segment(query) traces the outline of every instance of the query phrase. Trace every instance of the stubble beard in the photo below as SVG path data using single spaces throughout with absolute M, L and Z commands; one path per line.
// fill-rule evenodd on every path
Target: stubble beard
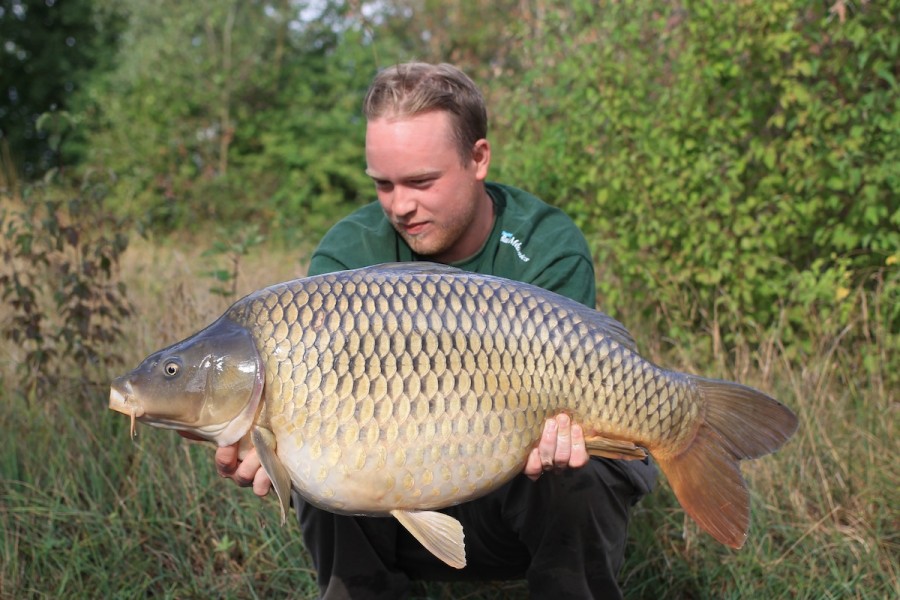
M 432 230 L 423 235 L 410 235 L 401 231 L 400 234 L 413 251 L 420 256 L 427 257 L 439 262 L 454 262 L 467 257 L 455 257 L 451 260 L 443 260 L 443 258 L 464 235 L 472 225 L 473 214 L 464 214 L 440 224 L 431 222 Z

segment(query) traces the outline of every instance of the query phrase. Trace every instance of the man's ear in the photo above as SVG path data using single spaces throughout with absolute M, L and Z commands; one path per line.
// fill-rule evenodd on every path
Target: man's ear
M 490 144 L 487 139 L 482 138 L 477 141 L 473 148 L 472 157 L 475 168 L 475 175 L 477 180 L 482 181 L 487 178 L 491 156 L 491 151 Z

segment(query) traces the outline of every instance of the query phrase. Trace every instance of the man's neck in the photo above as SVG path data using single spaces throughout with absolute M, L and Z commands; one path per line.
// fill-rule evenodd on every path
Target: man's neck
M 493 229 L 496 218 L 496 212 L 493 200 L 482 183 L 481 196 L 472 223 L 471 228 L 466 237 L 465 244 L 459 251 L 455 251 L 444 256 L 434 257 L 440 262 L 447 264 L 465 262 L 481 252 Z

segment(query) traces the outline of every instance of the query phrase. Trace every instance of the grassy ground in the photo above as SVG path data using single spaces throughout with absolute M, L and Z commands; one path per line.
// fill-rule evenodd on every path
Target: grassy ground
M 107 410 L 107 385 L 87 383 L 74 372 L 49 395 L 35 397 L 16 389 L 14 371 L 21 350 L 4 342 L 0 346 L 0 503 L 0 598 L 150 597 L 203 598 L 314 597 L 315 584 L 296 524 L 281 528 L 274 500 L 261 500 L 214 475 L 209 448 L 185 442 L 173 433 L 139 426 L 137 439 L 130 439 L 127 418 Z M 635 510 L 626 564 L 620 577 L 629 598 L 900 598 L 900 520 L 897 424 L 898 394 L 884 374 L 900 368 L 897 357 L 883 356 L 885 330 L 869 321 L 875 312 L 860 304 L 860 324 L 873 333 L 865 347 L 846 347 L 839 335 L 813 340 L 806 357 L 789 356 L 775 339 L 760 348 L 745 348 L 711 365 L 699 364 L 689 349 L 668 349 L 651 334 L 633 331 L 649 357 L 670 367 L 737 379 L 770 392 L 797 411 L 801 424 L 798 434 L 779 454 L 743 466 L 753 494 L 753 522 L 748 543 L 740 552 L 724 549 L 686 520 L 665 483 Z M 110 378 L 131 367 L 150 352 L 190 334 L 223 311 L 228 302 L 207 291 L 214 283 L 202 274 L 211 265 L 187 244 L 151 245 L 143 241 L 127 253 L 123 270 L 136 311 L 117 354 L 125 366 L 108 366 Z M 303 267 L 294 256 L 271 250 L 246 257 L 237 286 L 243 292 L 302 274 Z M 424 598 L 526 598 L 524 585 L 514 582 L 480 585 L 421 585 L 416 592 Z M 859 369 L 862 359 L 883 363 L 879 369 Z

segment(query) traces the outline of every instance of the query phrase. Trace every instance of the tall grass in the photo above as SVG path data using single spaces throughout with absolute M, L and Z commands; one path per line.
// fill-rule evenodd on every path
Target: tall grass
M 736 552 L 714 544 L 680 513 L 671 492 L 665 487 L 643 502 L 636 515 L 623 579 L 632 597 L 713 598 L 899 598 L 900 506 L 895 499 L 900 476 L 897 460 L 897 361 L 884 360 L 885 349 L 897 343 L 883 321 L 866 303 L 866 294 L 859 291 L 854 303 L 856 314 L 853 326 L 834 335 L 827 320 L 818 324 L 822 335 L 810 341 L 808 353 L 799 355 L 782 347 L 775 333 L 759 349 L 739 348 L 729 361 L 716 356 L 713 375 L 738 380 L 768 391 L 797 411 L 801 426 L 793 439 L 778 454 L 742 465 L 752 493 L 752 525 L 746 547 Z M 668 353 L 680 357 L 681 368 L 703 372 L 684 348 Z
M 3 555 L 0 594 L 4 598 L 43 597 L 242 597 L 312 595 L 314 587 L 297 528 L 281 528 L 274 507 L 216 477 L 209 448 L 185 442 L 169 432 L 138 428 L 137 439 L 130 439 L 127 422 L 107 409 L 108 386 L 84 388 L 76 373 L 49 397 L 27 397 L 3 385 L 0 425 L 8 437 L 0 450 L 0 494 L 0 541 Z M 183 338 L 222 310 L 227 303 L 207 290 L 213 284 L 200 275 L 208 267 L 197 252 L 141 244 L 129 251 L 125 268 L 137 316 L 128 326 L 127 336 L 118 352 L 128 368 L 154 349 Z M 246 287 L 270 283 L 252 277 L 290 278 L 300 273 L 297 261 L 280 260 L 277 268 L 248 265 Z M 11 381 L 18 350 L 5 346 L 1 351 L 4 381 Z
M 75 372 L 47 397 L 34 397 L 16 390 L 14 368 L 20 349 L 0 344 L 0 426 L 5 435 L 0 447 L 0 598 L 116 597 L 226 598 L 313 597 L 314 577 L 295 522 L 281 528 L 276 505 L 215 476 L 210 448 L 186 442 L 173 433 L 139 426 L 136 440 L 129 437 L 127 418 L 106 409 L 108 387 L 84 382 Z M 768 391 L 797 411 L 802 426 L 794 439 L 777 455 L 743 465 L 752 492 L 753 518 L 748 544 L 740 551 L 724 549 L 685 518 L 665 482 L 634 511 L 626 564 L 620 577 L 629 598 L 898 598 L 899 517 L 896 427 L 898 360 L 886 351 L 896 345 L 869 296 L 860 294 L 855 303 L 856 326 L 866 334 L 833 333 L 823 321 L 821 339 L 813 340 L 803 357 L 784 350 L 775 334 L 761 348 L 737 348 L 729 357 L 670 347 L 652 333 L 629 324 L 649 357 L 669 367 L 736 379 Z M 228 302 L 208 290 L 215 283 L 202 275 L 210 268 L 192 242 L 158 244 L 138 243 L 128 251 L 123 266 L 136 314 L 117 353 L 128 369 L 150 352 L 184 337 L 220 314 Z M 238 286 L 241 293 L 303 273 L 299 257 L 277 249 L 257 250 L 243 260 Z M 420 585 L 416 594 L 436 598 L 515 598 L 527 595 L 521 582 L 483 585 Z M 109 368 L 110 379 L 124 368 Z

